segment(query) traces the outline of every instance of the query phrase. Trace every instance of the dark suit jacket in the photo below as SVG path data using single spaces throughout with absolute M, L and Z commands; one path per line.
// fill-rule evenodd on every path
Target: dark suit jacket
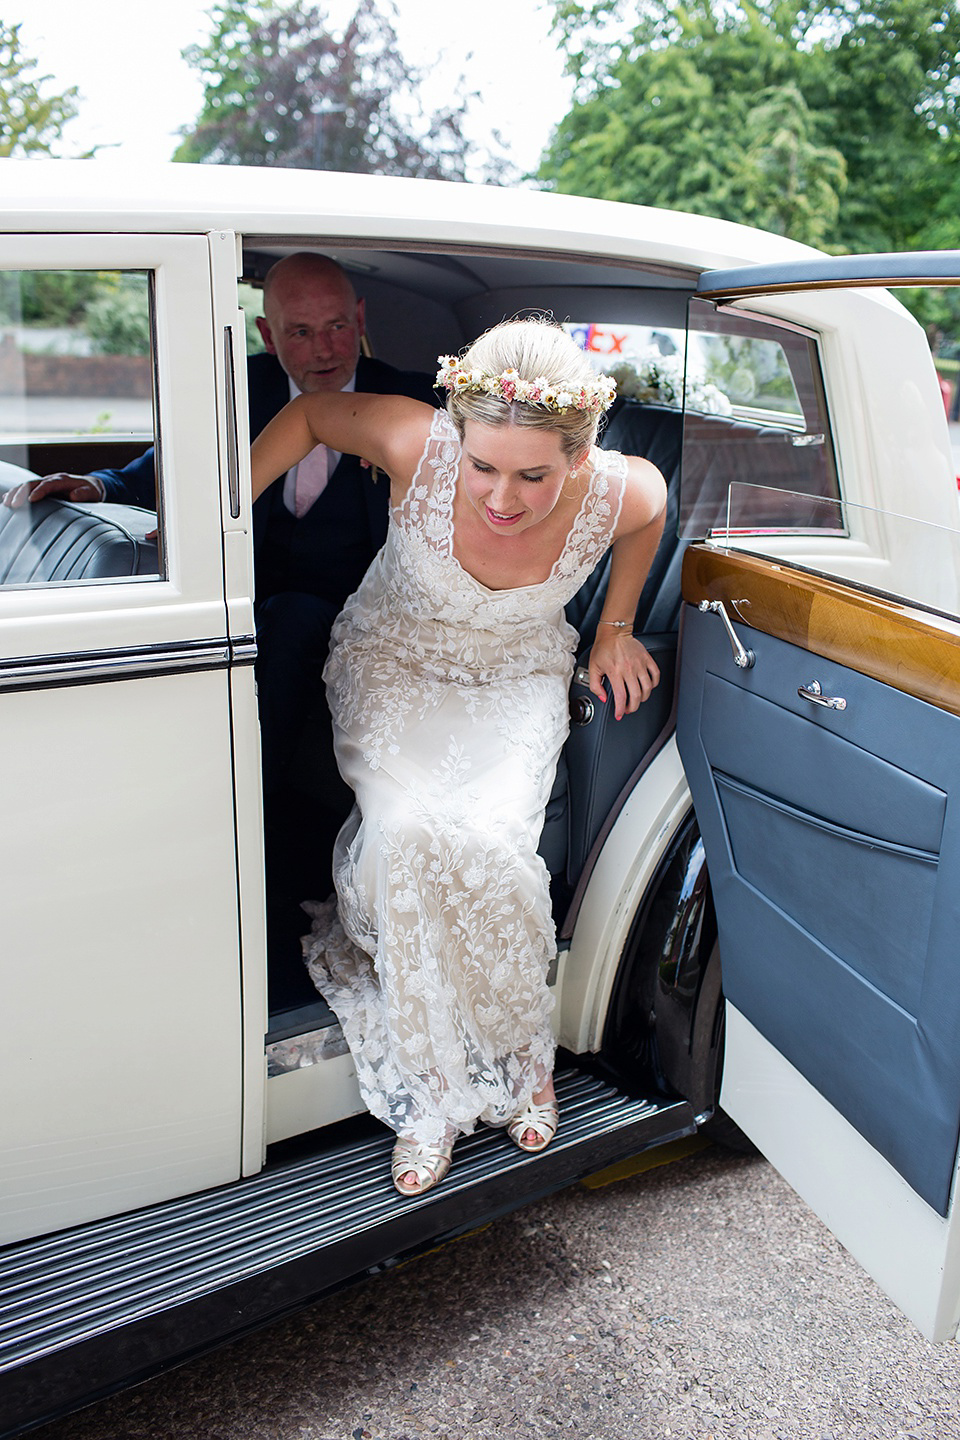
M 343 455 L 320 498 L 300 521 L 291 516 L 282 503 L 282 482 L 273 484 L 253 506 L 253 537 L 258 598 L 283 590 L 305 590 L 341 603 L 357 584 L 367 565 L 385 540 L 390 486 L 386 477 L 362 466 L 357 456 Z M 261 353 L 248 359 L 248 394 L 251 439 L 255 437 L 289 400 L 289 380 L 275 356 Z M 377 360 L 361 356 L 357 366 L 356 389 L 364 393 L 403 394 L 435 406 L 439 402 L 429 375 L 402 371 Z M 93 472 L 104 482 L 106 500 L 154 509 L 156 505 L 154 447 L 122 469 Z

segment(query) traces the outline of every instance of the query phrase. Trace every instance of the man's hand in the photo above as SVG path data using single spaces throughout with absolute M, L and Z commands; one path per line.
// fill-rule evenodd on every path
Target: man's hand
M 70 474 L 63 472 L 58 472 L 37 480 L 26 481 L 5 491 L 2 496 L 2 503 L 9 508 L 18 509 L 28 502 L 35 502 L 51 496 L 60 496 L 76 502 L 98 502 L 104 499 L 104 488 L 101 481 L 95 476 Z

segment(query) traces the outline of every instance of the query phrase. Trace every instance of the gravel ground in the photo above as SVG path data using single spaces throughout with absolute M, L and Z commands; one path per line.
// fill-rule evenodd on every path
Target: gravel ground
M 37 1440 L 392 1440 L 536 1440 L 574 1432 L 589 1440 L 889 1440 L 960 1440 L 960 1346 L 930 1347 L 907 1323 L 764 1161 L 708 1147 L 665 1166 L 594 1188 L 577 1186 L 144 1386 L 35 1433 Z

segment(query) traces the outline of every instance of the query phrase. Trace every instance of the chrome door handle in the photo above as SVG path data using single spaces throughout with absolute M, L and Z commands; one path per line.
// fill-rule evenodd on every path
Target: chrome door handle
M 847 703 L 846 699 L 841 697 L 832 697 L 823 695 L 820 683 L 814 679 L 807 687 L 802 686 L 797 689 L 798 696 L 812 703 L 823 707 L 842 711 L 846 709 Z
M 743 669 L 748 669 L 753 667 L 756 658 L 754 652 L 744 647 L 734 629 L 722 601 L 702 600 L 698 607 L 701 612 L 712 612 L 718 614 L 724 626 L 732 647 L 734 661 L 737 667 Z

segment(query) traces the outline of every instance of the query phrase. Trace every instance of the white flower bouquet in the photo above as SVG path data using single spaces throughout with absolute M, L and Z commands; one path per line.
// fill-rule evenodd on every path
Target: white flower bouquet
M 626 357 L 604 371 L 616 385 L 618 396 L 680 409 L 684 399 L 684 370 L 682 358 L 678 356 L 664 356 L 655 350 L 639 357 Z M 686 404 L 688 409 L 701 413 L 729 415 L 733 412 L 730 401 L 723 392 L 700 376 L 688 372 L 686 379 Z

